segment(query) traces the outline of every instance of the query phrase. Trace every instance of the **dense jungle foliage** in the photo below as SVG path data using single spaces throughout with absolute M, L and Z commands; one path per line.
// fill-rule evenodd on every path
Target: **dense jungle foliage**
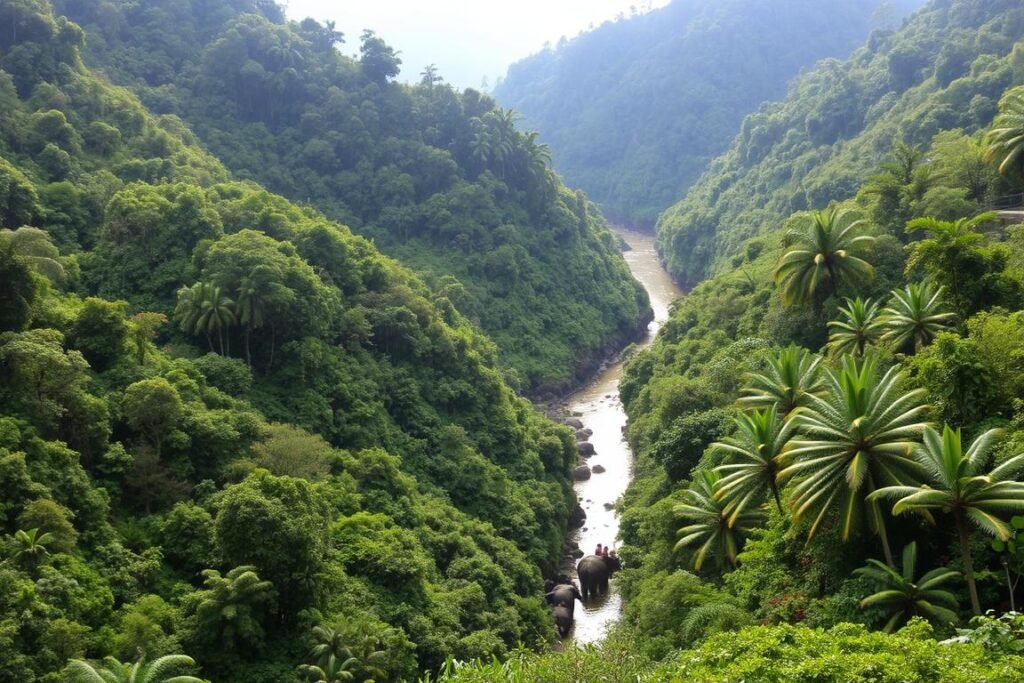
M 912 50 L 941 16 L 949 32 L 943 51 L 918 69 L 931 74 L 958 45 L 976 66 L 938 91 L 932 74 L 913 108 L 890 97 L 888 150 L 836 203 L 823 199 L 787 218 L 750 223 L 730 262 L 681 300 L 653 346 L 628 362 L 620 390 L 630 418 L 629 440 L 638 454 L 637 476 L 621 505 L 625 569 L 620 578 L 628 600 L 624 628 L 636 642 L 633 651 L 666 661 L 666 680 L 692 673 L 699 680 L 911 680 L 963 680 L 968 657 L 995 667 L 991 680 L 1016 680 L 1021 674 L 1019 654 L 1024 633 L 1014 620 L 970 622 L 972 615 L 1020 609 L 1024 508 L 1024 226 L 986 210 L 992 197 L 1024 192 L 1024 70 L 1019 69 L 1024 40 L 1024 15 L 1018 5 L 956 0 L 930 5 L 892 40 Z M 948 93 L 971 93 L 989 79 L 1000 83 L 986 117 L 960 129 L 962 111 L 938 124 L 928 116 Z M 899 645 L 862 629 L 895 631 L 916 617 L 910 639 L 954 636 L 956 626 L 977 626 L 961 637 L 996 648 L 987 655 L 955 645 Z M 747 206 L 770 206 L 780 191 L 747 179 Z M 873 638 L 886 663 L 874 663 L 866 652 L 826 667 L 827 652 L 856 652 Z M 839 159 L 876 157 L 867 137 L 837 147 Z M 825 90 L 804 101 L 794 94 L 786 110 L 808 109 Z M 831 165 L 802 182 L 826 182 Z M 923 130 L 931 137 L 923 145 L 913 142 Z M 973 57 L 994 48 L 1003 56 Z M 843 172 L 857 178 L 858 163 Z
M 979 83 L 995 79 L 987 114 L 967 126 L 958 116 L 931 120 L 941 93 L 928 84 L 914 107 L 889 99 L 887 150 L 840 145 L 840 157 L 860 160 L 844 170 L 852 184 L 783 218 L 753 221 L 736 241 L 718 272 L 679 301 L 654 345 L 628 362 L 620 391 L 630 417 L 629 440 L 638 455 L 635 480 L 621 503 L 624 569 L 617 577 L 628 601 L 619 633 L 602 648 L 559 655 L 517 654 L 505 663 L 448 664 L 444 681 L 598 680 L 691 681 L 1017 681 L 1024 675 L 1024 589 L 1024 229 L 1019 214 L 986 212 L 993 198 L 1024 192 L 1024 71 L 1019 70 L 1024 21 L 1018 5 L 953 0 L 933 3 L 910 22 L 898 42 L 916 54 L 939 16 L 952 37 L 916 68 L 931 75 L 959 47 L 971 69 L 942 92 L 977 92 Z M 769 206 L 777 189 L 745 179 L 746 206 Z M 807 103 L 795 94 L 785 106 L 805 111 L 826 91 L 824 81 Z M 828 182 L 823 171 L 793 177 L 807 183 Z M 977 58 L 991 48 L 1002 56 Z
M 664 8 L 608 23 L 514 64 L 494 91 L 500 104 L 516 109 L 552 148 L 559 170 L 571 185 L 582 188 L 613 221 L 647 228 L 695 182 L 710 160 L 726 150 L 744 116 L 764 102 L 783 96 L 787 82 L 801 70 L 826 57 L 847 57 L 878 24 L 889 26 L 924 1 L 882 2 L 878 0 L 844 0 L 825 3 L 814 0 L 676 0 Z
M 142 0 L 56 0 L 55 6 L 87 30 L 86 58 L 117 83 L 131 88 L 154 113 L 179 115 L 239 179 L 255 179 L 270 190 L 313 207 L 373 241 L 378 248 L 409 266 L 496 341 L 509 382 L 533 394 L 561 393 L 640 332 L 650 317 L 645 292 L 632 280 L 602 217 L 581 194 L 569 192 L 549 167 L 550 154 L 534 135 L 516 129 L 515 115 L 476 91 L 457 92 L 429 67 L 417 87 L 392 82 L 402 66 L 398 53 L 371 31 L 354 38 L 312 20 L 286 22 L 276 4 L 251 0 Z M 338 49 L 358 45 L 359 59 L 344 56 Z
M 435 290 L 347 228 L 247 181 L 234 180 L 177 115 L 151 115 L 133 95 L 96 75 L 79 58 L 86 33 L 42 0 L 0 2 L 0 265 L 0 653 L 0 681 L 108 680 L 285 682 L 314 679 L 409 680 L 453 657 L 499 656 L 519 644 L 542 646 L 554 631 L 541 595 L 541 572 L 558 562 L 572 497 L 567 475 L 576 453 L 570 431 L 546 420 L 503 381 L 496 347 L 461 315 L 444 291 Z
M 1024 7 L 1012 0 L 971 1 L 949 0 L 931 3 L 895 31 L 876 31 L 849 61 L 827 60 L 797 80 L 784 101 L 765 105 L 745 119 L 729 151 L 715 159 L 682 201 L 664 213 L 658 225 L 659 250 L 673 276 L 689 286 L 724 268 L 748 238 L 773 228 L 794 212 L 822 206 L 851 196 L 888 156 L 896 140 L 925 148 L 939 131 L 959 129 L 972 133 L 988 125 L 1005 88 L 1024 79 L 1024 52 L 1017 44 L 1024 32 Z M 941 200 L 926 182 L 901 197 L 890 197 L 883 206 L 885 224 L 900 229 L 915 205 L 926 204 L 918 212 L 937 216 L 937 208 L 926 207 Z M 967 200 L 985 205 L 995 198 L 975 195 L 978 185 L 967 186 Z M 979 188 L 1000 196 L 1005 187 Z M 928 165 L 917 173 L 928 175 Z

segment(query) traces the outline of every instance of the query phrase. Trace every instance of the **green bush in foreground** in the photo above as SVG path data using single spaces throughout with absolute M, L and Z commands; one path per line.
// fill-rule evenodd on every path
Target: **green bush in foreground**
M 1002 656 L 974 643 L 938 643 L 926 623 L 916 619 L 894 635 L 871 632 L 861 625 L 843 624 L 828 630 L 789 625 L 748 627 L 738 632 L 715 635 L 694 649 L 680 651 L 675 657 L 656 667 L 645 667 L 642 661 L 630 655 L 630 646 L 618 643 L 600 650 L 591 648 L 544 656 L 523 654 L 503 663 L 448 664 L 439 681 L 451 683 L 542 681 L 553 683 L 582 681 L 724 683 L 744 682 L 841 683 L 860 681 L 903 683 L 1012 682 L 1024 678 L 1024 657 Z

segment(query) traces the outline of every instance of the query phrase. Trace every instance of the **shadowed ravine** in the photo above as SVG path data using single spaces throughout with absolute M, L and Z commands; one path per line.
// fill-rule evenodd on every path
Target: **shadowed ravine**
M 620 522 L 615 511 L 605 507 L 616 501 L 624 492 L 632 476 L 632 458 L 624 434 L 626 417 L 618 395 L 618 386 L 622 371 L 622 362 L 616 362 L 605 369 L 598 377 L 568 398 L 568 408 L 571 413 L 578 414 L 585 427 L 594 431 L 589 441 L 595 446 L 596 454 L 587 460 L 591 468 L 600 465 L 607 471 L 592 476 L 589 480 L 576 483 L 575 488 L 587 517 L 584 527 L 572 535 L 585 553 L 592 553 L 597 544 L 615 544 Z M 633 274 L 649 293 L 654 317 L 648 328 L 648 334 L 639 345 L 646 346 L 652 342 L 659 328 L 668 318 L 669 304 L 682 293 L 657 261 L 654 235 L 619 229 L 619 233 L 631 248 L 624 256 Z M 571 636 L 577 643 L 590 643 L 602 639 L 611 625 L 619 618 L 623 603 L 614 579 L 609 594 L 591 599 L 583 606 L 577 605 L 575 623 Z

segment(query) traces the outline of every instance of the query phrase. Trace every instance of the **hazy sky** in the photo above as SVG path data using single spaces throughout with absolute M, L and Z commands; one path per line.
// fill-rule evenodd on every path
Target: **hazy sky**
M 402 80 L 416 80 L 426 64 L 434 63 L 445 80 L 459 87 L 479 87 L 484 76 L 493 84 L 495 77 L 503 75 L 510 64 L 541 49 L 546 41 L 556 42 L 562 36 L 573 37 L 592 23 L 597 25 L 621 12 L 629 14 L 630 6 L 664 6 L 668 0 L 471 0 L 363 0 L 346 2 L 335 0 L 288 0 L 287 7 L 288 17 L 298 20 L 309 16 L 321 21 L 331 19 L 345 35 L 346 41 L 341 50 L 349 55 L 358 51 L 359 36 L 364 28 L 372 28 L 390 45 L 402 53 Z

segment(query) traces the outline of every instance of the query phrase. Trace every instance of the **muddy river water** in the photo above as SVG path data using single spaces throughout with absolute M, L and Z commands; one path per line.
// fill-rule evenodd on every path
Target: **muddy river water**
M 569 397 L 568 406 L 593 433 L 590 439 L 597 453 L 587 461 L 591 468 L 601 464 L 605 472 L 593 475 L 589 480 L 576 483 L 575 488 L 587 517 L 584 527 L 572 535 L 586 554 L 593 553 L 597 544 L 616 545 L 619 526 L 617 514 L 611 507 L 624 492 L 631 479 L 632 457 L 624 435 L 626 416 L 618 395 L 618 387 L 622 372 L 622 362 L 617 362 L 609 366 L 591 382 Z M 646 346 L 652 342 L 659 328 L 668 318 L 670 303 L 682 294 L 658 262 L 654 235 L 619 229 L 619 233 L 631 248 L 624 256 L 634 276 L 648 291 L 655 316 L 641 345 Z M 619 618 L 623 601 L 613 578 L 609 593 L 576 606 L 574 627 L 571 637 L 579 644 L 594 642 L 603 638 L 608 628 Z

